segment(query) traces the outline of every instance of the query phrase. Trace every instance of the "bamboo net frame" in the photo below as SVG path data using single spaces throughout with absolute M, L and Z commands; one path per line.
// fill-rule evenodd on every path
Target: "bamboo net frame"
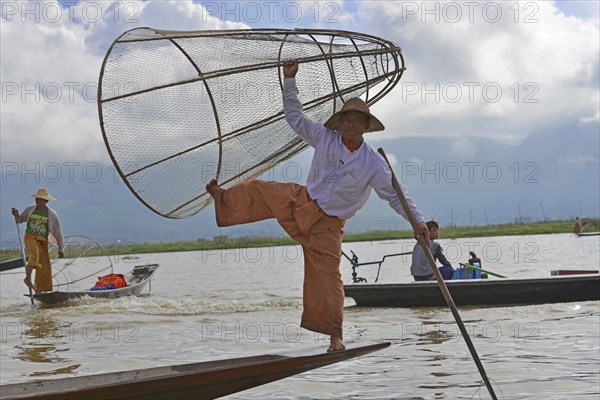
M 396 44 L 374 36 L 338 30 L 296 29 L 292 30 L 278 29 L 208 31 L 164 31 L 145 27 L 126 31 L 112 43 L 103 61 L 98 84 L 98 111 L 103 137 L 112 161 L 121 178 L 140 201 L 157 214 L 170 218 L 188 218 L 211 204 L 212 200 L 205 190 L 205 184 L 215 177 L 223 188 L 261 175 L 308 147 L 285 122 L 281 97 L 283 81 L 281 66 L 284 60 L 298 58 L 302 67 L 296 78 L 305 112 L 311 119 L 323 121 L 340 109 L 346 99 L 360 96 L 371 106 L 396 86 L 405 69 L 401 50 Z

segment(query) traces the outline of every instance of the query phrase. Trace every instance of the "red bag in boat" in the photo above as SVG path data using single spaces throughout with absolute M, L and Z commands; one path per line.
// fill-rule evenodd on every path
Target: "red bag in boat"
M 112 285 L 114 288 L 122 288 L 127 286 L 124 276 L 121 274 L 111 274 L 97 278 L 99 279 L 93 288 L 107 288 Z

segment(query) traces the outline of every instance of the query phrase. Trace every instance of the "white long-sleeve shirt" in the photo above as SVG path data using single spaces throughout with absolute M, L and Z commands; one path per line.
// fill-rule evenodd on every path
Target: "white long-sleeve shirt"
M 327 215 L 348 219 L 355 215 L 366 203 L 373 188 L 379 197 L 387 202 L 399 214 L 408 220 L 401 203 L 392 185 L 392 173 L 384 158 L 365 142 L 353 153 L 343 144 L 341 134 L 325 127 L 322 122 L 313 121 L 303 115 L 303 107 L 299 99 L 295 78 L 284 78 L 283 105 L 286 120 L 293 130 L 315 150 L 307 183 L 307 187 L 309 194 Z M 410 209 L 418 222 L 425 222 L 423 216 L 403 187 L 403 191 Z
M 59 218 L 57 214 L 54 210 L 47 206 L 48 210 L 48 230 L 56 239 L 59 251 L 64 251 L 64 240 Z M 36 205 L 26 207 L 17 219 L 19 223 L 23 223 L 28 221 L 31 215 L 36 209 Z

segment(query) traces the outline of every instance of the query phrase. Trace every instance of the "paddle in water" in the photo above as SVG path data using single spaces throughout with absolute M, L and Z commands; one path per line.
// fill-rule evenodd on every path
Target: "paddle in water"
M 457 309 L 455 304 L 437 267 L 434 259 L 429 248 L 429 245 L 422 236 L 416 238 L 423 250 L 435 276 L 444 297 L 451 310 L 453 315 L 479 371 L 483 381 L 493 400 L 497 399 L 488 377 L 467 331 Z M 379 148 L 378 151 L 387 162 L 392 174 L 392 184 L 401 202 L 405 212 L 413 228 L 416 228 L 417 222 L 408 205 L 406 198 L 390 164 L 383 148 Z
M 27 260 L 26 255 L 21 236 L 20 232 L 19 223 L 17 217 L 15 217 L 15 221 L 17 229 L 17 234 L 19 239 L 20 249 L 24 264 L 27 265 Z M 31 301 L 31 306 L 32 310 L 36 310 L 36 307 L 33 296 L 32 288 L 28 285 L 29 292 L 29 296 Z

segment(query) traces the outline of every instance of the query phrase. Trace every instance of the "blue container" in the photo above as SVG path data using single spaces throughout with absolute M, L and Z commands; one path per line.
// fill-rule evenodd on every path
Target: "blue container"
M 454 270 L 453 275 L 453 279 L 481 279 L 481 271 L 463 267 L 458 269 Z
M 474 279 L 481 279 L 481 271 L 472 269 L 472 271 L 474 275 Z M 478 263 L 474 263 L 474 266 L 480 268 L 480 264 Z
M 465 276 L 465 272 L 466 268 L 458 268 L 460 269 L 455 269 L 453 272 L 453 278 L 454 280 L 467 279 Z

